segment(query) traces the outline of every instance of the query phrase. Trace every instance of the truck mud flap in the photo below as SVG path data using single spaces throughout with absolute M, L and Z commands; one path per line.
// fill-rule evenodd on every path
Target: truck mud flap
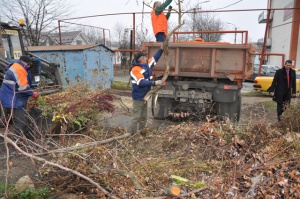
M 237 95 L 237 100 L 234 102 L 228 102 L 230 103 L 224 102 L 216 102 L 217 115 L 218 115 L 219 120 L 225 120 L 223 119 L 228 118 L 233 122 L 238 122 L 240 118 L 241 110 L 241 94 L 239 91 Z
M 238 98 L 238 94 L 240 91 L 240 87 L 239 89 L 237 85 L 218 85 L 218 86 L 213 92 L 213 99 L 215 102 L 228 103 L 236 102 Z
M 172 107 L 173 105 L 174 99 L 163 97 L 158 97 L 155 103 L 155 97 L 153 94 L 152 98 L 151 103 L 152 114 L 154 118 L 155 119 L 160 119 L 158 120 L 168 119 L 166 118 L 170 117 L 170 112 L 172 111 Z

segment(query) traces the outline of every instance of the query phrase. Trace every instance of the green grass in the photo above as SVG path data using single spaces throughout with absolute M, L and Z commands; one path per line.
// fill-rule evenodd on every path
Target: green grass
M 268 92 L 258 91 L 250 91 L 252 92 L 242 93 L 242 96 L 264 96 L 262 97 L 266 96 L 270 96 Z
M 14 187 L 14 185 L 8 184 L 7 192 L 8 196 L 8 199 L 45 199 L 50 198 L 50 191 L 47 189 L 49 188 L 37 188 L 30 190 L 28 189 L 18 194 Z M 4 196 L 5 190 L 5 183 L 1 182 L 0 183 L 0 197 L 3 196 Z
M 267 101 L 263 102 L 265 108 L 270 109 L 276 109 L 277 107 L 277 103 L 273 101 L 269 100 L 271 101 Z
M 127 90 L 131 90 L 132 87 L 131 82 L 128 86 L 128 82 L 114 81 L 111 87 L 111 88 L 118 89 Z

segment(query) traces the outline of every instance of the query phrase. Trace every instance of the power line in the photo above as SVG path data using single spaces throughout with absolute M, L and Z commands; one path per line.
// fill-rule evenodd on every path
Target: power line
M 228 5 L 224 7 L 215 9 L 213 10 L 218 10 L 230 7 L 231 6 L 238 4 L 238 3 L 243 1 L 244 0 L 240 0 L 236 2 Z

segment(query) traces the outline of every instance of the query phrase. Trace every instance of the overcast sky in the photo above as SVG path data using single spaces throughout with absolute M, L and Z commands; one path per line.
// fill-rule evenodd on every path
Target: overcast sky
M 72 2 L 77 5 L 75 6 L 76 12 L 72 17 L 78 17 L 107 14 L 120 13 L 149 12 L 151 12 L 151 8 L 143 5 L 143 0 L 73 0 Z M 216 17 L 220 18 L 224 22 L 231 23 L 226 25 L 226 30 L 234 30 L 235 26 L 239 30 L 249 30 L 249 40 L 254 42 L 258 39 L 264 37 L 265 24 L 258 24 L 258 16 L 262 11 L 251 11 L 244 12 L 215 12 Z M 200 3 L 208 0 L 183 0 L 183 9 L 187 10 L 189 6 L 195 5 L 198 3 L 202 10 L 235 10 L 258 9 L 267 9 L 267 0 L 211 0 L 205 3 Z M 124 15 L 100 17 L 95 17 L 78 20 L 73 20 L 69 22 L 82 23 L 104 28 L 110 29 L 112 34 L 115 24 L 118 22 L 129 28 L 132 28 L 132 14 L 128 15 Z M 137 28 L 141 28 L 145 31 L 149 30 L 149 34 L 153 34 L 151 24 L 150 14 L 136 14 L 136 24 Z M 169 20 L 176 25 L 177 22 L 177 17 L 175 13 L 171 15 Z M 152 6 L 155 0 L 144 0 L 144 2 Z M 225 37 L 226 40 L 231 40 L 232 43 L 235 35 Z M 171 4 L 174 8 L 178 8 L 173 0 Z

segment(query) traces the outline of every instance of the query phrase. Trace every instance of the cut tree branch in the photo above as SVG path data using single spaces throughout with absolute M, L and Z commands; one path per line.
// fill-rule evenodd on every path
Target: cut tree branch
M 79 145 L 80 146 L 75 146 L 64 148 L 53 150 L 44 153 L 34 154 L 35 155 L 43 155 L 51 153 L 65 152 L 85 148 L 96 146 L 100 144 L 103 144 L 111 142 L 116 140 L 125 138 L 130 136 L 130 134 L 128 133 L 126 133 L 123 135 L 111 138 L 104 140 L 92 142 L 87 143 Z M 0 135 L 1 137 L 1 133 Z
M 110 197 L 114 199 L 119 199 L 119 198 L 113 195 L 106 190 L 97 183 L 90 178 L 80 173 L 75 170 L 63 166 L 49 161 L 43 158 L 38 157 L 24 151 L 20 148 L 19 148 L 17 144 L 7 137 L 6 137 L 1 134 L 0 135 L 0 136 L 6 139 L 7 143 L 9 143 L 17 150 L 22 154 L 28 157 L 44 163 L 54 167 L 56 167 L 63 170 L 71 173 L 87 181 L 96 187 L 100 190 L 105 194 Z

